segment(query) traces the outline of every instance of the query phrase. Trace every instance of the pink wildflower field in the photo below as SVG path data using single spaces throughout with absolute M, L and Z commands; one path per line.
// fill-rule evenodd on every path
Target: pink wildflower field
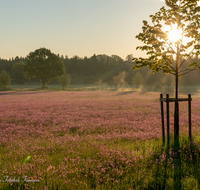
M 4 147 L 2 157 L 0 154 L 0 180 L 6 175 L 13 177 L 25 175 L 32 179 L 36 179 L 40 180 L 40 185 L 47 189 L 51 186 L 58 184 L 65 184 L 82 185 L 85 189 L 88 185 L 87 180 L 92 180 L 96 175 L 97 184 L 106 183 L 110 181 L 117 184 L 114 175 L 121 176 L 124 170 L 121 165 L 133 166 L 138 157 L 130 152 L 132 151 L 115 146 L 113 142 L 117 141 L 121 142 L 148 141 L 152 139 L 161 139 L 162 135 L 159 93 L 155 92 L 144 93 L 134 92 L 125 92 L 91 91 L 89 92 L 0 92 L 0 147 Z M 200 121 L 199 113 L 200 109 L 200 99 L 198 94 L 194 94 L 192 102 L 192 134 L 199 134 L 198 128 Z M 188 106 L 187 102 L 180 102 L 180 132 L 188 134 Z M 174 105 L 170 102 L 170 129 L 173 133 L 173 113 Z M 31 159 L 25 164 L 22 162 L 31 154 Z M 116 162 L 120 163 L 120 167 L 112 167 Z M 107 163 L 101 162 L 101 158 L 107 158 Z M 27 182 L 26 187 L 31 186 Z M 56 157 L 57 161 L 53 161 Z M 35 187 L 32 182 L 33 189 Z M 182 96 L 187 97 L 187 94 Z

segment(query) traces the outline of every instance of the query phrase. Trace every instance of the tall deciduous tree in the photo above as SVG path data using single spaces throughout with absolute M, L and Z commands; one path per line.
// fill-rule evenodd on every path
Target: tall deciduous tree
M 24 71 L 25 73 L 25 77 L 28 78 L 32 77 L 36 77 L 41 81 L 43 86 L 42 87 L 44 88 L 46 84 L 50 82 L 53 78 L 58 78 L 65 73 L 65 68 L 63 63 L 60 58 L 49 50 L 45 48 L 41 48 L 34 51 L 35 52 L 30 52 L 28 56 L 27 55 L 28 61 L 27 59 L 27 64 L 23 66 Z
M 25 80 L 25 75 L 23 69 L 23 65 L 25 65 L 24 62 L 20 61 L 21 62 L 17 62 L 14 66 L 13 64 L 12 71 L 13 77 L 15 81 L 19 84 L 23 84 Z
M 4 70 L 3 70 L 0 75 L 0 86 L 3 85 L 3 87 L 5 90 L 7 85 L 8 86 L 10 84 L 11 80 L 10 75 Z
M 198 4 L 198 0 L 165 0 L 165 3 L 168 8 L 167 10 L 164 6 L 154 15 L 150 15 L 151 20 L 153 25 L 148 24 L 148 22 L 144 20 L 143 23 L 143 32 L 136 36 L 136 38 L 143 42 L 146 45 L 137 47 L 139 49 L 143 51 L 147 51 L 148 58 L 134 58 L 136 66 L 132 69 L 139 69 L 145 66 L 149 66 L 153 73 L 156 72 L 163 71 L 163 73 L 169 73 L 175 76 L 176 85 L 175 86 L 175 116 L 174 125 L 176 133 L 175 134 L 175 138 L 178 137 L 179 126 L 178 105 L 178 78 L 192 71 L 200 68 L 199 64 L 197 62 L 193 62 L 189 64 L 189 68 L 181 70 L 181 66 L 191 57 L 200 55 L 200 44 L 199 46 L 200 38 L 199 32 L 200 26 L 200 8 Z M 173 63 L 173 58 L 176 60 Z

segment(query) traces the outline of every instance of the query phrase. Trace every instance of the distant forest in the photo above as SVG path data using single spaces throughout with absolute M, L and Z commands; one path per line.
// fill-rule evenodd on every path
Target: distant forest
M 132 61 L 132 55 L 127 56 L 126 60 L 124 60 L 120 57 L 116 55 L 109 56 L 104 54 L 102 55 L 95 55 L 95 54 L 89 58 L 87 57 L 82 58 L 78 56 L 75 56 L 69 59 L 68 56 L 58 55 L 63 62 L 66 68 L 66 73 L 71 75 L 71 84 L 100 84 L 98 85 L 107 84 L 128 85 L 132 85 L 132 81 L 135 74 L 138 72 L 142 75 L 143 79 L 143 85 L 156 85 L 159 87 L 165 85 L 173 85 L 171 84 L 175 79 L 174 75 L 168 74 L 164 74 L 160 72 L 153 74 L 151 70 L 147 66 L 139 70 L 133 70 L 134 63 Z M 15 83 L 13 76 L 12 69 L 13 65 L 18 62 L 23 61 L 26 65 L 27 61 L 27 58 L 17 56 L 17 57 L 8 60 L 0 58 L 0 71 L 5 70 L 11 77 L 11 83 Z M 200 70 L 195 70 L 185 75 L 180 78 L 179 85 L 200 85 Z M 186 61 L 183 65 L 183 69 L 188 67 L 189 63 L 193 61 L 199 62 L 199 59 L 196 58 L 191 60 Z M 25 82 L 41 82 L 36 78 L 32 78 L 30 79 L 25 79 Z M 59 84 L 58 79 L 52 79 L 51 84 Z

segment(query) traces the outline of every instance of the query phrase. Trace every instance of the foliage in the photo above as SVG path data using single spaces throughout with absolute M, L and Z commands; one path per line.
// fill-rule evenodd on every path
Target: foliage
M 42 82 L 43 88 L 44 88 L 46 84 L 50 82 L 53 78 L 57 78 L 65 73 L 65 68 L 63 63 L 60 58 L 49 50 L 45 48 L 41 48 L 34 51 L 35 52 L 30 52 L 28 56 L 27 55 L 28 61 L 27 59 L 27 64 L 23 66 L 24 71 L 25 73 L 25 77 L 28 78 L 32 77 L 36 77 Z
M 132 69 L 135 64 L 134 62 L 130 63 L 128 61 L 124 62 L 119 56 L 115 55 L 110 56 L 104 55 L 97 55 L 98 65 L 97 73 L 98 74 L 94 75 L 93 70 L 89 71 L 92 61 L 90 61 L 91 57 L 85 58 L 77 58 L 77 65 L 73 65 L 72 58 L 68 58 L 66 55 L 64 59 L 63 57 L 63 62 L 66 69 L 67 73 L 71 75 L 71 84 L 85 84 L 83 78 L 87 76 L 97 76 L 96 82 L 100 81 L 104 84 L 113 84 L 113 77 L 118 75 L 119 71 L 125 71 L 127 74 L 125 81 L 127 84 L 132 85 L 132 78 L 137 71 Z M 4 70 L 11 75 L 11 79 L 15 81 L 13 77 L 12 70 L 13 66 L 17 63 L 21 61 L 27 64 L 27 58 L 19 57 L 21 58 L 12 58 L 8 60 L 4 59 L 0 59 L 0 72 Z M 144 84 L 152 85 L 156 80 L 161 80 L 166 75 L 161 72 L 155 73 L 153 76 L 148 68 L 149 67 L 144 67 L 139 70 L 142 75 L 145 76 Z M 188 85 L 198 85 L 198 81 L 200 81 L 200 74 L 199 76 L 200 69 L 183 76 L 186 79 L 183 84 Z M 41 83 L 37 77 L 33 78 L 32 77 L 29 79 L 25 78 L 25 82 L 35 82 Z M 200 61 L 196 58 L 187 60 L 183 66 L 183 67 L 191 62 L 196 62 Z M 59 85 L 59 80 L 55 78 L 49 83 Z M 95 84 L 95 80 L 91 79 L 91 84 Z M 84 59 L 87 60 L 88 61 L 84 61 Z M 110 61 L 105 61 L 108 59 Z M 182 76 L 180 80 L 183 78 Z
M 142 85 L 142 84 L 144 80 L 143 76 L 141 76 L 143 75 L 139 73 L 139 72 L 137 72 L 132 79 L 132 84 L 136 86 L 137 88 Z
M 63 85 L 63 89 L 64 91 L 64 87 L 68 87 L 70 85 L 71 79 L 69 74 L 64 74 L 66 75 L 62 75 L 59 79 L 59 83 L 62 87 Z
M 126 60 L 130 63 L 132 63 L 133 55 L 131 54 L 126 56 Z
M 24 62 L 20 61 L 20 62 L 15 63 L 12 68 L 12 75 L 15 81 L 19 84 L 23 84 L 25 80 L 25 75 L 23 69 L 23 65 L 25 65 Z
M 6 89 L 6 86 L 10 85 L 11 79 L 9 74 L 6 74 L 8 73 L 4 70 L 3 70 L 0 75 L 0 86 L 3 85 L 3 88 Z
M 132 69 L 140 69 L 141 67 L 148 66 L 152 73 L 157 72 L 161 70 L 165 73 L 169 73 L 175 76 L 175 97 L 176 99 L 174 113 L 174 132 L 175 138 L 178 142 L 179 121 L 178 86 L 178 78 L 182 75 L 184 75 L 192 71 L 200 68 L 200 66 L 197 62 L 193 62 L 188 65 L 193 69 L 184 69 L 180 70 L 181 67 L 187 59 L 191 57 L 200 55 L 200 6 L 198 6 L 199 0 L 165 0 L 165 4 L 168 6 L 168 10 L 164 6 L 154 15 L 150 15 L 151 21 L 152 19 L 153 26 L 149 25 L 147 21 L 143 20 L 143 32 L 135 37 L 146 44 L 144 46 L 140 46 L 136 48 L 143 51 L 147 51 L 148 58 L 134 58 L 135 62 L 135 67 Z M 170 37 L 172 33 L 176 39 L 171 39 Z M 185 40 L 189 40 L 185 44 Z M 192 51 L 189 50 L 192 48 Z M 177 35 L 175 34 L 180 33 Z
M 164 6 L 154 15 L 150 15 L 153 25 L 152 27 L 147 21 L 143 20 L 143 32 L 135 37 L 147 45 L 139 46 L 136 48 L 147 52 L 148 58 L 134 58 L 135 62 L 133 69 L 139 69 L 145 66 L 149 66 L 153 73 L 161 70 L 165 73 L 176 75 L 176 70 L 178 69 L 178 76 L 184 75 L 193 70 L 199 69 L 200 67 L 195 61 L 188 66 L 193 68 L 191 69 L 186 69 L 179 71 L 180 68 L 186 60 L 191 57 L 200 55 L 200 44 L 199 46 L 200 39 L 199 35 L 200 23 L 200 8 L 198 5 L 198 0 L 165 0 L 165 4 L 170 8 L 166 9 Z M 185 44 L 183 43 L 183 39 L 178 40 L 174 45 L 169 41 L 168 36 L 169 31 L 173 28 L 176 23 L 177 29 L 183 30 L 183 37 L 191 40 Z M 181 62 L 178 68 L 174 68 L 174 64 L 173 59 L 176 55 L 176 61 Z M 164 28 L 168 28 L 167 27 L 171 29 L 164 32 Z M 191 52 L 187 51 L 192 48 Z M 180 51 L 180 56 L 177 56 Z

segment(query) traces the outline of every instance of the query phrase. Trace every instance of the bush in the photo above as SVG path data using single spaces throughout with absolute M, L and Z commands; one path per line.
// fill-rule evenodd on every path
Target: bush
M 69 74 L 66 74 L 64 75 L 59 78 L 59 82 L 61 83 L 59 83 L 62 87 L 63 85 L 63 91 L 65 86 L 68 87 L 70 85 L 71 79 Z
M 9 74 L 6 74 L 8 73 L 4 70 L 3 70 L 0 75 L 0 86 L 3 86 L 3 89 L 6 89 L 6 86 L 10 85 L 11 81 L 11 78 Z

